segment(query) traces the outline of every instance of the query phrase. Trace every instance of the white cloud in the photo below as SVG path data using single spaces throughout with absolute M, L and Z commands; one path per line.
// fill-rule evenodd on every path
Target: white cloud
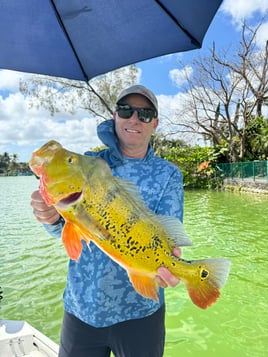
M 231 16 L 233 25 L 234 25 L 237 31 L 241 32 L 241 25 L 245 19 L 252 29 L 256 26 L 258 26 L 261 21 L 263 22 L 262 26 L 259 28 L 256 37 L 256 42 L 259 47 L 263 47 L 267 41 L 268 23 L 267 21 L 268 17 L 268 0 L 235 0 L 237 1 L 229 0 L 225 0 L 220 8 L 222 12 L 230 16 Z
M 5 90 L 13 92 L 15 92 L 19 90 L 19 83 L 20 79 L 25 79 L 31 75 L 25 73 L 7 70 L 0 70 L 0 90 Z
M 266 14 L 268 10 L 268 0 L 235 0 L 225 0 L 221 6 L 221 10 L 230 15 L 235 23 L 238 23 L 245 18 L 250 18 L 257 12 L 262 15 L 262 16 Z
M 11 71 L 0 71 L 0 82 L 8 93 L 2 97 L 0 94 L 0 152 L 19 153 L 19 161 L 29 161 L 32 149 L 38 147 L 50 139 L 54 139 L 62 143 L 62 145 L 73 151 L 82 153 L 101 144 L 97 136 L 96 129 L 96 119 L 90 116 L 88 112 L 84 111 L 80 111 L 74 116 L 64 112 L 58 113 L 53 117 L 43 108 L 29 108 L 28 102 L 18 90 L 18 74 Z
M 268 39 L 268 22 L 264 23 L 262 25 L 259 29 L 256 35 L 256 39 L 257 43 L 260 47 L 264 48 L 265 44 L 266 46 L 266 42 Z
M 189 77 L 191 77 L 193 70 L 191 66 L 187 66 L 182 69 L 174 69 L 170 70 L 169 75 L 169 77 L 171 80 L 178 88 L 182 86 L 186 81 L 186 76 Z

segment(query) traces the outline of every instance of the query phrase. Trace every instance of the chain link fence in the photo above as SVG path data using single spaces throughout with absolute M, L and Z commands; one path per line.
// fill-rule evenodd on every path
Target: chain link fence
M 217 164 L 217 176 L 220 175 L 221 177 L 239 180 L 245 181 L 249 181 L 268 182 L 268 163 L 267 159 L 262 161 L 242 162 Z

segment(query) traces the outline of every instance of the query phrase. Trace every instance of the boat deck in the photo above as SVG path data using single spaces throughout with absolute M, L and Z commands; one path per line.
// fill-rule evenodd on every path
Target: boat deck
M 25 321 L 4 320 L 0 320 L 0 357 L 45 357 L 58 357 L 58 345 L 51 340 L 46 336 Z

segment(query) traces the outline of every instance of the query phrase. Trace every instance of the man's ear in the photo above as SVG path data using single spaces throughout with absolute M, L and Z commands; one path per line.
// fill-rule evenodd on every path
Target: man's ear
M 154 131 L 157 129 L 159 123 L 159 119 L 157 117 L 154 121 L 154 127 L 153 125 Z

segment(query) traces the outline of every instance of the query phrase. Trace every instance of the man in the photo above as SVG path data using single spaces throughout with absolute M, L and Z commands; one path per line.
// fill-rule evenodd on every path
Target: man
M 179 280 L 163 267 L 158 269 L 159 297 L 159 303 L 141 296 L 134 290 L 124 269 L 114 262 L 91 242 L 90 249 L 83 243 L 83 252 L 78 262 L 70 261 L 66 288 L 64 294 L 64 307 L 65 311 L 63 321 L 59 357 L 110 357 L 111 350 L 116 357 L 163 357 L 165 335 L 165 328 L 164 323 L 165 311 L 163 287 L 178 285 Z M 172 164 L 155 156 L 150 145 L 150 139 L 158 125 L 158 104 L 155 95 L 148 89 L 140 85 L 136 85 L 124 90 L 119 96 L 117 101 L 113 119 L 105 121 L 98 126 L 98 136 L 108 148 L 98 152 L 87 152 L 86 155 L 100 156 L 107 162 L 115 176 L 130 180 L 137 185 L 145 202 L 150 209 L 157 214 L 172 216 L 176 217 L 182 221 L 183 213 L 183 192 L 182 177 L 178 168 Z M 46 206 L 38 191 L 34 191 L 31 203 L 34 214 L 52 236 L 60 237 L 64 222 L 54 208 Z M 180 255 L 180 249 L 175 249 L 173 254 Z

